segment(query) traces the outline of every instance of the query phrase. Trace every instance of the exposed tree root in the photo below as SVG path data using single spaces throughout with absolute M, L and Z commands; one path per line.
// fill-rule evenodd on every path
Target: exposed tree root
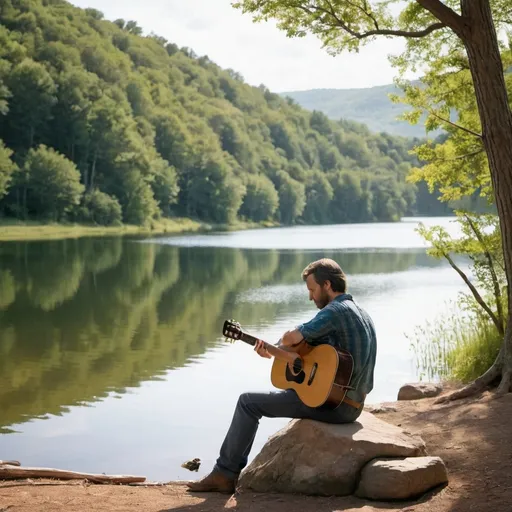
M 497 396 L 502 396 L 506 394 L 511 391 L 511 378 L 512 376 L 511 371 L 505 371 L 502 376 L 501 381 L 496 392 Z
M 470 384 L 460 389 L 437 398 L 434 402 L 436 404 L 446 403 L 452 401 L 469 397 L 484 391 L 484 389 L 500 377 L 501 376 L 503 363 L 502 352 L 501 350 L 494 363 L 485 373 Z M 509 376 L 509 387 L 510 385 L 510 374 Z

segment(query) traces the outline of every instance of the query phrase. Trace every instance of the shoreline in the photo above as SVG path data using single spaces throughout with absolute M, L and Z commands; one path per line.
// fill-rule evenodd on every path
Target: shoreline
M 112 236 L 141 235 L 158 235 L 192 233 L 205 233 L 215 231 L 226 231 L 254 229 L 268 227 L 278 227 L 279 223 L 264 222 L 258 223 L 241 221 L 231 224 L 210 224 L 187 218 L 169 218 L 154 222 L 148 226 L 141 226 L 125 224 L 118 226 L 103 226 L 74 223 L 46 223 L 34 221 L 20 222 L 0 220 L 0 242 L 53 240 L 73 238 Z
M 379 502 L 358 498 L 354 495 L 325 497 L 304 495 L 261 493 L 244 490 L 231 496 L 214 493 L 188 493 L 184 481 L 150 482 L 132 485 L 93 484 L 80 480 L 67 482 L 45 479 L 0 481 L 0 510 L 5 507 L 21 512 L 36 510 L 43 512 L 78 512 L 84 510 L 109 510 L 113 512 L 146 512 L 192 510 L 207 512 L 229 509 L 251 512 L 293 512 L 297 510 L 314 510 L 318 512 L 330 512 L 334 510 L 380 512 L 384 509 L 396 512 L 465 512 L 471 508 L 483 512 L 492 512 L 506 509 L 512 501 L 512 490 L 508 481 L 512 463 L 512 445 L 504 443 L 509 429 L 509 416 L 512 412 L 512 393 L 496 400 L 489 390 L 479 395 L 444 404 L 434 404 L 435 397 L 416 400 L 383 402 L 381 406 L 392 406 L 375 415 L 382 420 L 421 437 L 425 441 L 429 455 L 441 457 L 448 467 L 449 481 L 447 485 L 430 491 L 416 499 L 392 502 Z M 191 480 L 195 479 L 191 472 Z
M 20 221 L 13 219 L 0 218 L 0 242 L 20 241 L 55 240 L 88 237 L 117 236 L 135 235 L 146 236 L 174 234 L 221 232 L 267 228 L 290 227 L 274 221 L 255 222 L 251 221 L 237 221 L 231 224 L 221 224 L 209 223 L 194 219 L 183 217 L 158 219 L 145 226 L 125 224 L 117 226 L 105 226 L 75 223 L 48 223 L 40 221 Z M 419 223 L 426 216 L 406 217 L 391 223 L 398 224 L 404 221 L 408 222 L 412 219 L 417 219 Z M 320 227 L 331 224 L 321 224 Z M 445 215 L 438 218 L 446 218 Z M 296 224 L 297 227 L 304 224 Z M 376 222 L 376 224 L 387 222 Z

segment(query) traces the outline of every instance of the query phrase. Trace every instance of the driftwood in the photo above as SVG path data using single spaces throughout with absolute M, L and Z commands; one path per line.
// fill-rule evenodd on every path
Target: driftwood
M 0 460 L 0 466 L 5 465 L 17 466 L 21 466 L 20 462 L 13 460 L 8 460 L 6 461 Z
M 146 477 L 133 476 L 111 475 L 100 474 L 82 473 L 71 471 L 47 468 L 25 467 L 10 465 L 0 465 L 0 480 L 35 478 L 45 478 L 63 480 L 86 480 L 90 482 L 97 483 L 127 484 L 145 482 Z

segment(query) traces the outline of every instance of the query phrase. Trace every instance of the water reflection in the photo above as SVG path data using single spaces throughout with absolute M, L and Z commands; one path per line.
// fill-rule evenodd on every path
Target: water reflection
M 300 280 L 300 272 L 312 260 L 326 256 L 337 259 L 357 286 L 358 276 L 373 274 L 375 283 L 383 289 L 393 289 L 392 273 L 440 265 L 420 251 L 379 251 L 367 252 L 254 250 L 204 247 L 194 248 L 142 243 L 136 240 L 103 238 L 23 243 L 1 243 L 0 248 L 0 412 L 0 431 L 8 432 L 8 426 L 49 415 L 61 415 L 71 406 L 93 404 L 113 391 L 120 393 L 145 381 L 159 379 L 167 370 L 183 366 L 221 340 L 220 331 L 224 319 L 232 317 L 255 329 L 297 312 L 297 307 L 307 307 L 307 299 Z

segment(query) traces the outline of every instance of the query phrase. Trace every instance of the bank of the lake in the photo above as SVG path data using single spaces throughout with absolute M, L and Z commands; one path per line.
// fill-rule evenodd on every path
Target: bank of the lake
M 481 512 L 501 512 L 509 509 L 512 501 L 512 489 L 509 484 L 509 477 L 512 466 L 512 444 L 504 442 L 509 432 L 509 418 L 512 413 L 512 395 L 506 395 L 497 401 L 486 394 L 476 397 L 441 405 L 433 404 L 434 399 L 390 403 L 396 411 L 379 414 L 380 419 L 421 436 L 430 455 L 440 456 L 448 467 L 449 482 L 446 487 L 436 489 L 415 501 L 387 503 L 365 500 L 354 497 L 322 497 L 244 492 L 230 496 L 215 493 L 197 494 L 188 493 L 184 485 L 176 482 L 159 487 L 134 487 L 114 485 L 85 485 L 80 481 L 66 483 L 46 480 L 28 482 L 0 481 L 0 509 L 22 512 L 70 512 L 88 510 L 108 510 L 112 512 L 165 512 L 180 511 L 215 512 L 226 509 L 242 512 L 293 512 L 300 510 L 360 512 L 402 511 L 413 512 L 466 512 L 470 510 Z M 197 473 L 188 473 L 188 478 L 195 479 Z
M 231 225 L 217 224 L 211 224 L 188 218 L 164 218 L 143 226 L 125 224 L 114 226 L 89 225 L 74 223 L 49 223 L 34 221 L 20 221 L 0 219 L 0 241 L 20 241 L 43 240 L 86 237 L 135 235 L 151 235 L 185 233 L 240 230 L 262 227 L 276 227 L 278 223 L 255 223 L 239 221 Z

